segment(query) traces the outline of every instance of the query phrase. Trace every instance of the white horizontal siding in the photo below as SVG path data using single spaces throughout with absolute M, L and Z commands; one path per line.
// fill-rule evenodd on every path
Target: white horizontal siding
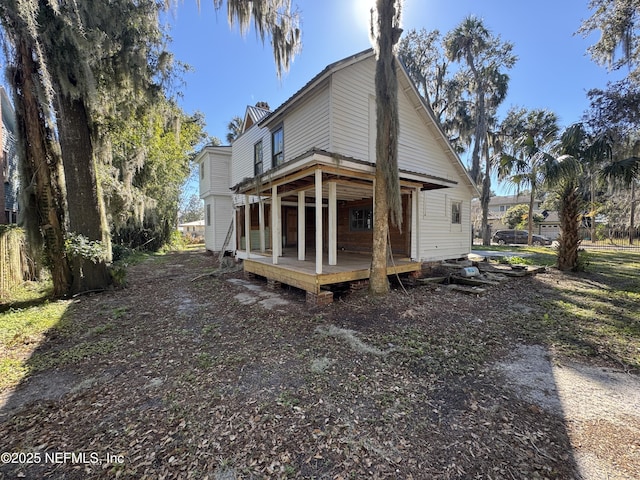
M 287 115 L 283 123 L 284 133 L 284 149 L 285 161 L 291 160 L 312 149 L 328 150 L 330 146 L 329 141 L 329 90 L 326 83 L 316 91 L 310 94 Z
M 331 91 L 331 108 L 332 112 L 331 127 L 331 148 L 333 152 L 350 157 L 370 161 L 369 156 L 370 134 L 375 138 L 375 129 L 370 132 L 370 125 L 375 126 L 375 120 L 370 118 L 369 97 L 375 94 L 374 83 L 375 61 L 372 57 L 340 70 L 333 75 Z
M 471 198 L 468 189 L 464 186 L 455 186 L 457 187 L 422 192 L 419 197 L 418 216 L 419 241 L 420 247 L 419 257 L 423 261 L 440 260 L 459 257 L 468 254 L 471 248 L 471 231 L 470 212 Z M 451 224 L 451 204 L 456 201 L 462 202 L 461 224 Z
M 230 224 L 233 218 L 234 213 L 231 196 L 210 195 L 205 198 L 205 246 L 207 250 L 217 252 L 221 250 Z M 211 223 L 207 225 L 206 218 L 207 207 L 211 213 Z M 235 237 L 232 237 L 230 245 L 226 248 L 231 249 L 235 249 Z
M 215 198 L 212 223 L 214 224 L 214 234 L 216 249 L 218 252 L 222 247 L 230 225 L 233 220 L 234 213 L 232 205 L 232 200 L 230 196 L 220 196 Z M 232 236 L 231 240 L 231 244 L 227 246 L 227 249 L 231 250 L 235 248 L 235 236 Z
M 199 162 L 199 188 L 200 198 L 204 198 L 211 195 L 230 195 L 229 182 L 231 155 L 231 150 L 227 148 L 223 149 L 219 149 L 206 147 L 202 153 Z
M 210 175 L 210 181 L 211 193 L 215 195 L 230 195 L 229 185 L 230 167 L 231 155 L 218 154 L 214 153 L 209 153 Z
M 267 129 L 258 127 L 258 125 L 254 125 L 234 141 L 232 148 L 231 171 L 231 177 L 230 186 L 236 185 L 245 179 L 254 177 L 254 145 L 261 140 L 263 141 L 263 169 L 269 169 L 271 152 L 270 138 L 270 134 Z
M 200 198 L 203 199 L 210 194 L 211 187 L 210 186 L 210 174 L 211 166 L 209 162 L 209 156 L 205 153 L 199 165 L 199 190 Z

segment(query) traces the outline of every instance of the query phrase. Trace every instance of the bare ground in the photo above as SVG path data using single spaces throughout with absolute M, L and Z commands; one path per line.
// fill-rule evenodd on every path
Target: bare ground
M 213 259 L 199 252 L 174 254 L 130 268 L 128 289 L 78 298 L 67 310 L 64 329 L 55 329 L 30 360 L 38 372 L 0 399 L 0 452 L 42 454 L 40 462 L 0 464 L 0 478 L 192 478 L 196 479 L 271 478 L 523 478 L 640 478 L 639 391 L 638 376 L 605 355 L 591 357 L 588 365 L 564 357 L 538 331 L 533 319 L 540 317 L 558 282 L 590 282 L 589 278 L 567 278 L 556 272 L 509 281 L 478 298 L 441 287 L 398 290 L 382 301 L 354 292 L 323 308 L 309 307 L 296 289 L 269 291 L 261 280 L 247 282 L 240 272 L 218 277 L 193 278 L 214 268 Z M 56 452 L 86 453 L 88 457 L 47 457 Z

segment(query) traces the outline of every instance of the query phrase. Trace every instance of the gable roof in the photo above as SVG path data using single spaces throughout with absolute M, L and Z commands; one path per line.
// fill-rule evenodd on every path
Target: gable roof
M 404 84 L 404 91 L 410 93 L 417 103 L 416 108 L 433 128 L 438 141 L 443 147 L 452 162 L 475 196 L 481 196 L 479 191 L 457 153 L 452 146 L 435 116 L 430 106 L 420 94 L 401 61 L 396 58 L 398 67 L 398 80 Z M 375 56 L 375 51 L 371 48 L 335 62 L 326 67 L 276 109 L 258 122 L 260 127 L 267 127 L 276 123 L 307 94 L 326 82 L 335 73 L 340 70 L 356 63 Z
M 259 122 L 264 118 L 268 116 L 271 112 L 268 110 L 257 106 L 253 106 L 249 105 L 246 109 L 245 115 L 243 120 L 243 124 L 242 133 L 243 133 L 255 124 Z
M 371 48 L 355 54 L 333 63 L 324 68 L 321 72 L 314 77 L 269 115 L 260 122 L 260 126 L 263 127 L 275 122 L 293 105 L 302 97 L 329 78 L 332 74 L 352 64 L 367 58 L 374 56 L 374 52 Z

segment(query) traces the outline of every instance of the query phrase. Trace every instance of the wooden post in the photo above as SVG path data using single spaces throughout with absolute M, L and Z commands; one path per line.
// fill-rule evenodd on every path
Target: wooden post
M 278 190 L 276 184 L 272 188 L 271 215 L 272 220 L 271 222 L 272 244 L 272 264 L 278 264 L 279 251 L 279 247 L 281 240 L 278 239 L 279 234 L 279 230 L 278 226 L 280 223 L 280 211 L 278 197 Z
M 319 167 L 315 172 L 315 224 L 316 228 L 315 237 L 316 274 L 322 274 L 322 259 L 323 253 L 322 230 L 322 172 Z
M 410 250 L 411 258 L 414 259 L 419 260 L 419 241 L 418 218 L 418 210 L 420 190 L 417 189 L 413 189 L 411 195 L 411 233 L 410 237 L 411 241 L 411 246 Z
M 264 206 L 264 201 L 261 196 L 259 199 L 259 230 L 260 252 L 264 253 L 266 249 L 265 244 L 265 229 Z
M 305 199 L 305 191 L 299 191 L 298 194 L 298 260 L 303 261 L 305 260 L 306 234 L 306 213 L 305 208 L 306 204 Z
M 245 246 L 247 258 L 250 258 L 250 228 L 251 224 L 250 213 L 250 199 L 248 194 L 245 194 L 245 235 Z
M 337 265 L 337 184 L 334 182 L 328 182 L 328 243 L 329 241 L 328 250 L 328 265 Z

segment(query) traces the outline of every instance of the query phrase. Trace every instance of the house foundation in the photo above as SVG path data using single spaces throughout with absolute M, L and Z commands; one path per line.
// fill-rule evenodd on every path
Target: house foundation
M 318 294 L 306 291 L 306 302 L 311 305 L 320 306 L 327 305 L 333 303 L 333 292 L 326 290 L 321 290 Z

